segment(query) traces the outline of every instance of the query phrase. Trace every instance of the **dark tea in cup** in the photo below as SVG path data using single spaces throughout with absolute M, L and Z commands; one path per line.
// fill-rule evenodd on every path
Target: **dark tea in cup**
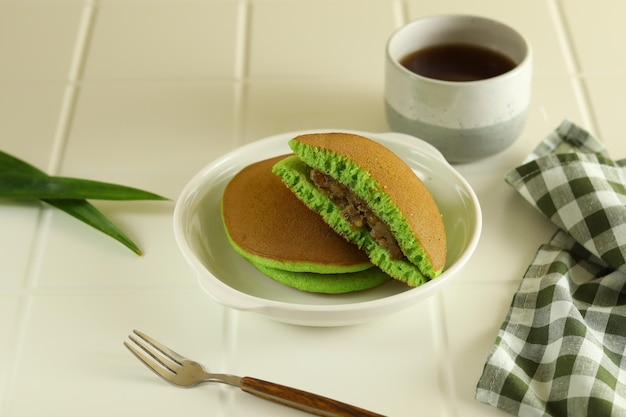
M 431 78 L 447 81 L 473 81 L 490 78 L 503 74 L 515 68 L 516 64 L 511 58 L 497 51 L 482 46 L 459 43 L 447 44 L 436 45 L 420 49 L 404 57 L 400 62 L 407 69 L 419 75 Z

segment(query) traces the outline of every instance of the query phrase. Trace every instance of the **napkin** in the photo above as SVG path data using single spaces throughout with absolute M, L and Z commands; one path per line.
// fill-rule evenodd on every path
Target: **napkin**
M 476 399 L 517 416 L 626 416 L 626 192 L 626 161 L 611 160 L 605 147 L 598 139 L 567 119 L 557 129 L 544 139 L 524 163 L 507 174 L 506 181 L 523 197 L 558 226 L 558 230 L 548 243 L 541 246 L 524 275 L 488 357 L 476 391 Z

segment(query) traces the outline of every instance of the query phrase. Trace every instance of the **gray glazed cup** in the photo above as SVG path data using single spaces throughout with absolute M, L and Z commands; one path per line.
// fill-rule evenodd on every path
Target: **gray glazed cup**
M 428 142 L 440 150 L 449 162 L 458 163 L 469 162 L 501 152 L 512 144 L 519 137 L 524 125 L 530 99 L 532 71 L 532 53 L 530 45 L 522 35 L 503 23 L 477 16 L 459 15 L 443 15 L 424 18 L 412 22 L 397 30 L 390 38 L 387 44 L 385 70 L 385 105 L 388 124 L 393 131 L 410 134 Z M 401 60 L 414 51 L 433 45 L 461 43 L 475 45 L 492 49 L 509 57 L 516 65 L 513 69 L 495 77 L 472 81 L 446 81 L 422 76 L 410 71 L 400 64 Z

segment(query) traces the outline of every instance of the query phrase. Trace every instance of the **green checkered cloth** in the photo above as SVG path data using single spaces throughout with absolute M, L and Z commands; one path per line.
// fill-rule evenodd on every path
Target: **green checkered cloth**
M 476 399 L 517 416 L 626 416 L 626 161 L 612 161 L 602 143 L 583 129 L 566 120 L 536 148 L 524 164 L 508 173 L 506 179 L 524 198 L 560 227 L 549 243 L 541 246 L 524 276 L 488 358 L 477 387 Z

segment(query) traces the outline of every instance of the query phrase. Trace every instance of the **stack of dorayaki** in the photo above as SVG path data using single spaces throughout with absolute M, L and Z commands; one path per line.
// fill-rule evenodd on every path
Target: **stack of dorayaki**
M 249 165 L 234 176 L 225 189 L 222 202 L 222 216 L 227 235 L 234 249 L 264 275 L 281 283 L 304 291 L 322 293 L 342 293 L 370 289 L 393 279 L 401 281 L 414 288 L 440 275 L 446 263 L 446 234 L 441 214 L 430 192 L 410 167 L 398 156 L 383 145 L 362 136 L 344 133 L 303 134 L 288 142 L 294 154 L 275 157 Z

